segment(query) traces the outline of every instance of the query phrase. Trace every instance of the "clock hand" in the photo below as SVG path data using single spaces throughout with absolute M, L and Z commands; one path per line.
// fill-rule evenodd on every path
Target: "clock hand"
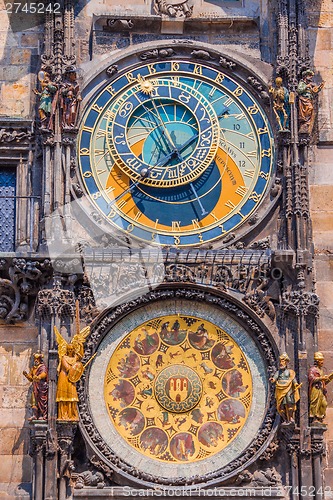
M 167 141 L 171 147 L 174 151 L 177 151 L 177 149 L 173 141 L 169 132 L 166 127 L 166 126 L 161 117 L 155 102 L 153 98 L 152 101 L 151 101 L 155 111 L 156 112 L 159 123 L 163 130 L 164 131 L 163 134 L 167 140 Z
M 201 211 L 201 215 L 204 216 L 208 214 L 208 211 L 206 211 L 200 199 L 194 186 L 192 182 L 191 181 L 190 186 L 192 191 L 200 207 Z

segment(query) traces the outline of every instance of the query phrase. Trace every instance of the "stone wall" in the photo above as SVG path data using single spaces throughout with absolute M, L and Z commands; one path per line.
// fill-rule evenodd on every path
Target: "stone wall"
M 26 13 L 15 13 L 15 5 L 12 13 L 7 12 L 6 5 L 9 10 L 9 3 L 4 0 L 0 0 L 0 115 L 21 118 L 30 118 L 33 112 L 35 99 L 32 91 L 36 84 L 36 73 L 38 66 L 40 49 L 43 38 L 43 16 Z
M 27 419 L 30 417 L 30 384 L 22 374 L 23 370 L 29 371 L 31 364 L 31 355 L 36 348 L 37 328 L 26 324 L 21 326 L 1 325 L 0 330 L 0 459 L 1 463 L 0 472 L 0 497 L 9 500 L 17 498 L 30 498 L 31 490 L 32 460 L 29 454 L 29 423 Z
M 333 371 L 333 215 L 333 103 L 332 95 L 333 79 L 332 69 L 333 63 L 333 6 L 331 0 L 308 2 L 308 12 L 310 48 L 310 52 L 313 56 L 313 62 L 316 74 L 316 81 L 325 80 L 326 84 L 319 97 L 318 126 L 318 145 L 312 148 L 310 168 L 310 201 L 315 253 L 315 268 L 317 283 L 317 292 L 321 298 L 319 325 L 319 349 L 325 354 L 325 366 L 328 372 Z M 326 419 L 328 426 L 328 430 L 326 434 L 327 448 L 325 478 L 326 486 L 333 488 L 333 387 L 328 385 L 328 398 L 329 406 Z M 333 498 L 333 492 L 327 498 Z

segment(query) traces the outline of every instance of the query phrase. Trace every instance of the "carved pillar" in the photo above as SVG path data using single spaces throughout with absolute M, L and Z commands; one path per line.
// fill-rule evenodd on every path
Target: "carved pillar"
M 30 454 L 32 455 L 34 462 L 33 489 L 33 500 L 44 500 L 45 469 L 45 453 L 46 447 L 47 427 L 46 423 L 33 422 L 31 432 L 31 445 Z
M 59 448 L 59 485 L 58 500 L 65 500 L 71 496 L 71 494 L 68 490 L 70 476 L 73 469 L 71 457 L 72 456 L 73 442 L 75 434 L 77 428 L 77 424 L 68 422 L 69 423 L 58 423 L 57 427 Z
M 323 490 L 324 489 L 322 467 L 322 457 L 325 453 L 324 438 L 324 433 L 327 429 L 326 425 L 314 426 L 313 424 L 311 427 L 311 443 L 313 472 L 315 492 L 315 500 L 322 500 L 324 495 Z
M 299 429 L 284 432 L 282 428 L 282 433 L 286 446 L 287 451 L 290 457 L 290 463 L 291 477 L 290 486 L 292 487 L 291 496 L 292 500 L 299 500 L 299 490 L 300 486 L 299 479 L 299 456 L 300 446 Z

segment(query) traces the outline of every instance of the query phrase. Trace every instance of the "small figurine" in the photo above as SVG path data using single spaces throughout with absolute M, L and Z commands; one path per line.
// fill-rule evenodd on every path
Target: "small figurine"
M 65 80 L 62 84 L 60 90 L 61 123 L 63 128 L 74 128 L 79 109 L 79 104 L 82 100 L 80 93 L 79 85 L 77 82 L 77 77 L 75 69 L 67 71 L 65 76 Z
M 333 378 L 333 373 L 325 376 L 323 369 L 324 355 L 320 352 L 315 352 L 314 357 L 314 365 L 310 368 L 308 373 L 309 391 L 309 401 L 310 407 L 309 416 L 312 421 L 322 422 L 325 418 L 327 405 L 327 391 L 326 386 Z
M 29 373 L 23 370 L 23 374 L 32 384 L 31 407 L 33 412 L 33 416 L 29 418 L 30 421 L 35 420 L 47 420 L 48 406 L 48 371 L 43 359 L 43 354 L 38 351 L 33 355 L 34 359 L 34 363 Z
M 288 89 L 282 85 L 283 82 L 281 77 L 277 77 L 275 81 L 276 85 L 275 89 L 272 85 L 269 89 L 269 91 L 272 95 L 273 101 L 273 110 L 277 120 L 279 126 L 279 130 L 284 130 L 288 129 L 290 116 L 289 95 Z
M 314 74 L 314 72 L 310 70 L 307 70 L 302 73 L 302 78 L 299 83 L 297 89 L 298 97 L 299 119 L 299 133 L 311 133 L 313 127 L 315 116 L 314 103 L 314 99 L 316 95 L 321 91 L 324 86 L 325 82 L 321 82 L 318 86 L 312 81 Z
M 79 401 L 76 387 L 76 383 L 81 377 L 83 373 L 84 367 L 80 360 L 84 357 L 84 344 L 90 332 L 90 326 L 84 328 L 80 331 L 79 321 L 78 302 L 76 308 L 76 333 L 70 343 L 67 343 L 58 330 L 56 326 L 54 328 L 58 349 L 59 362 L 58 369 L 58 379 L 56 397 L 56 401 L 58 404 L 58 421 L 79 421 L 77 402 Z
M 39 80 L 41 85 L 41 92 L 34 88 L 34 93 L 40 97 L 38 110 L 39 112 L 39 116 L 41 123 L 41 128 L 46 129 L 53 129 L 53 125 L 52 120 L 54 113 L 54 102 L 56 103 L 55 95 L 57 91 L 57 87 L 50 79 L 50 75 L 44 71 L 40 71 L 38 75 Z
M 280 363 L 279 370 L 270 378 L 270 382 L 275 383 L 275 394 L 277 411 L 285 422 L 294 422 L 294 418 L 296 409 L 296 403 L 300 400 L 299 389 L 302 384 L 298 384 L 295 376 L 295 372 L 287 367 L 290 360 L 287 353 L 282 353 L 279 358 Z

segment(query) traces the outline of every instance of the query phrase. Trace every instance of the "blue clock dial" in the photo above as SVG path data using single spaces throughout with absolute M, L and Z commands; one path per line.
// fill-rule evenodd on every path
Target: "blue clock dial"
M 271 178 L 274 162 L 273 138 L 269 122 L 260 106 L 244 87 L 218 69 L 184 60 L 180 61 L 157 61 L 152 64 L 144 64 L 122 74 L 100 91 L 86 111 L 79 135 L 79 159 L 82 178 L 87 191 L 93 202 L 114 227 L 141 240 L 164 245 L 193 246 L 223 237 L 242 224 L 260 205 Z

